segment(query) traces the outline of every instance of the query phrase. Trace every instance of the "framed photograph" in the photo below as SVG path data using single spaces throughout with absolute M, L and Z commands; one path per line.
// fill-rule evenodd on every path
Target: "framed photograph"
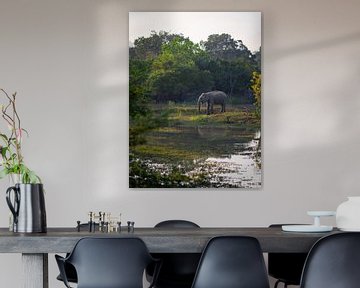
M 262 183 L 261 138 L 261 12 L 129 12 L 129 188 L 260 188 Z

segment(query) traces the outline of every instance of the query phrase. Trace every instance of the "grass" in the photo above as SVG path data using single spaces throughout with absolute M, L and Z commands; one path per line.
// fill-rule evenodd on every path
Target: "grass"
M 132 152 L 136 155 L 141 156 L 145 156 L 150 159 L 157 160 L 161 159 L 162 160 L 168 162 L 180 161 L 187 162 L 191 162 L 195 159 L 201 158 L 203 155 L 197 151 L 180 149 L 169 146 L 158 146 L 143 144 L 145 145 L 140 145 L 133 147 Z
M 168 116 L 168 121 L 161 127 L 142 135 L 146 141 L 130 147 L 131 153 L 142 159 L 149 159 L 153 161 L 165 163 L 186 163 L 186 165 L 192 165 L 194 159 L 204 159 L 212 155 L 212 157 L 223 154 L 231 154 L 232 143 L 236 141 L 240 141 L 238 133 L 241 133 L 243 139 L 248 136 L 249 140 L 253 137 L 254 131 L 260 130 L 260 119 L 256 117 L 254 107 L 250 105 L 228 105 L 226 112 L 220 114 L 220 107 L 214 105 L 214 114 L 209 115 L 205 114 L 205 107 L 202 107 L 200 114 L 196 105 L 190 104 L 155 104 L 151 107 L 155 115 L 163 115 L 165 112 Z
M 190 104 L 170 104 L 168 105 L 154 105 L 153 109 L 156 114 L 160 114 L 164 109 L 168 109 L 168 118 L 170 126 L 181 126 L 188 127 L 195 126 L 228 127 L 239 127 L 252 126 L 248 128 L 255 128 L 260 129 L 260 119 L 256 116 L 254 107 L 250 105 L 231 105 L 227 107 L 227 111 L 224 113 L 220 113 L 218 106 L 214 106 L 214 114 L 207 115 L 205 107 L 204 106 L 199 114 L 197 107 Z

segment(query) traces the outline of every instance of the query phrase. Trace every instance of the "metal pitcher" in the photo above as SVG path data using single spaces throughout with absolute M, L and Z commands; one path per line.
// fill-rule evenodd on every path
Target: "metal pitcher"
M 13 215 L 13 232 L 32 233 L 38 233 L 47 232 L 45 203 L 44 193 L 42 184 L 15 184 L 15 186 L 9 187 L 6 192 L 6 200 L 9 207 Z

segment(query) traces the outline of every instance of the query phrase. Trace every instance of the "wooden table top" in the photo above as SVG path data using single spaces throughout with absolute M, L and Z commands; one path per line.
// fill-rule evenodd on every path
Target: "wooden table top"
M 337 229 L 329 233 L 305 233 L 283 232 L 280 227 L 269 228 L 265 227 L 251 228 L 188 228 L 135 228 L 133 232 L 128 232 L 126 227 L 120 232 L 103 233 L 98 231 L 94 232 L 82 231 L 78 233 L 76 228 L 48 228 L 48 233 L 30 233 L 24 234 L 9 232 L 7 228 L 0 228 L 0 253 L 61 253 L 70 252 L 78 240 L 83 237 L 139 237 L 145 242 L 150 252 L 155 253 L 201 253 L 204 247 L 210 238 L 223 235 L 234 235 L 251 236 L 258 239 L 262 248 L 263 252 L 308 252 L 314 243 L 319 239 L 324 236 L 339 232 Z

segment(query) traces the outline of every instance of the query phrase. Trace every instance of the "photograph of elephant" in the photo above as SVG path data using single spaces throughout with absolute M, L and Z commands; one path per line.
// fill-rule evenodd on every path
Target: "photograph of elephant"
M 129 188 L 241 188 L 248 189 L 261 188 L 262 183 L 261 132 L 261 12 L 129 12 Z

